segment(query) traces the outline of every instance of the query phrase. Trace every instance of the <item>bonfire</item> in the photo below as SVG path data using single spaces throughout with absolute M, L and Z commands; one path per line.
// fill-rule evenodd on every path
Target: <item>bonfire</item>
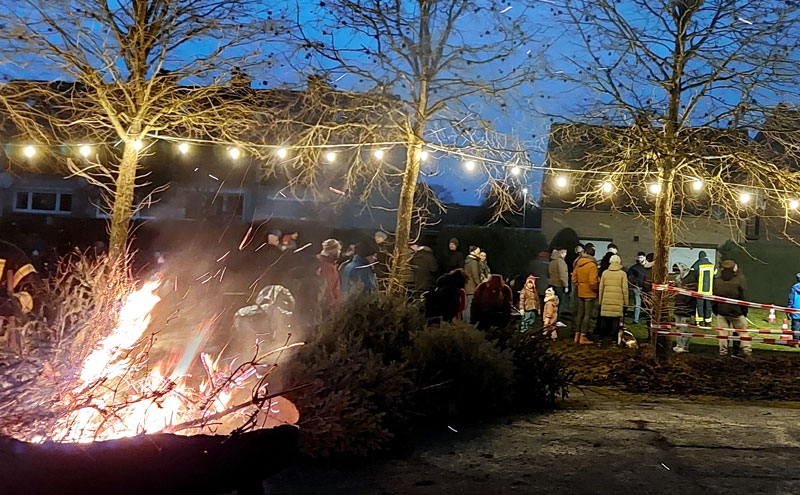
M 224 434 L 295 423 L 299 416 L 290 401 L 269 390 L 267 378 L 283 352 L 302 343 L 283 342 L 271 349 L 264 349 L 259 341 L 253 342 L 251 355 L 221 361 L 219 356 L 206 352 L 205 347 L 218 322 L 212 319 L 182 333 L 181 343 L 164 356 L 154 361 L 153 345 L 160 329 L 150 329 L 153 312 L 161 300 L 162 281 L 156 276 L 142 282 L 134 281 L 126 262 L 112 263 L 78 256 L 61 266 L 57 275 L 47 282 L 44 292 L 49 294 L 55 309 L 49 319 L 35 319 L 7 329 L 6 336 L 14 335 L 19 344 L 13 353 L 3 353 L 0 364 L 0 434 L 31 443 L 52 442 L 84 443 L 153 433 L 200 434 Z

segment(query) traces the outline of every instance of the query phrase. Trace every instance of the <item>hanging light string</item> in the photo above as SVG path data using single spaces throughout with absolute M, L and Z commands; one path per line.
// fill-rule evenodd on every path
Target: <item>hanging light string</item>
M 617 190 L 612 178 L 623 176 L 652 176 L 655 181 L 647 185 L 648 193 L 655 195 L 660 194 L 662 187 L 655 172 L 647 171 L 605 171 L 556 167 L 546 162 L 541 165 L 525 163 L 521 164 L 502 160 L 483 154 L 477 154 L 467 151 L 426 142 L 421 145 L 420 157 L 424 162 L 429 156 L 428 150 L 459 158 L 464 169 L 468 172 L 474 172 L 480 164 L 496 165 L 506 169 L 515 177 L 531 171 L 543 171 L 557 174 L 554 179 L 557 189 L 568 189 L 570 175 L 597 176 L 600 183 L 597 189 L 608 195 Z M 149 134 L 143 137 L 148 140 L 177 144 L 180 152 L 184 154 L 188 152 L 190 145 L 227 147 L 229 156 L 236 161 L 243 155 L 240 145 L 246 148 L 274 150 L 280 159 L 288 158 L 289 151 L 312 149 L 329 150 L 323 155 L 327 163 L 335 163 L 337 152 L 333 150 L 371 148 L 373 157 L 381 161 L 385 156 L 388 147 L 409 145 L 409 141 L 394 141 L 297 145 L 273 144 L 256 144 L 219 141 L 197 138 L 183 138 L 153 134 Z M 21 153 L 28 159 L 34 158 L 39 148 L 73 148 L 87 160 L 96 146 L 103 145 L 120 145 L 120 140 L 91 143 L 55 144 L 4 143 L 7 146 L 21 149 Z M 777 188 L 753 185 L 731 185 L 740 188 L 739 201 L 745 205 L 753 201 L 753 192 L 760 191 L 788 195 L 782 201 L 790 205 L 790 209 L 796 209 L 800 204 L 800 192 Z M 707 182 L 701 178 L 688 174 L 679 174 L 678 180 L 692 185 L 695 192 L 699 192 L 706 187 Z M 517 155 L 527 152 L 523 150 L 507 150 L 497 150 L 497 152 Z M 146 144 L 138 138 L 133 145 L 138 149 L 142 149 Z

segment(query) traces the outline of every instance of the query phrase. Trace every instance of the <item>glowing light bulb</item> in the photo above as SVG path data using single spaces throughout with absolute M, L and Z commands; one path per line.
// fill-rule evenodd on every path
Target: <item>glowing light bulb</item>
M 476 164 L 473 160 L 469 160 L 465 162 L 464 163 L 464 167 L 469 171 L 475 170 Z
M 240 150 L 236 147 L 233 147 L 228 150 L 230 157 L 235 160 L 239 158 L 241 154 Z
M 700 191 L 703 187 L 703 181 L 697 179 L 692 182 L 692 189 L 695 191 Z
M 136 139 L 133 143 L 133 148 L 137 151 L 141 150 L 143 146 L 143 144 L 141 140 L 140 139 Z
M 752 198 L 751 194 L 747 192 L 742 192 L 740 195 L 740 199 L 741 203 L 746 204 L 750 202 Z
M 526 187 L 525 186 L 522 190 L 523 194 L 524 195 L 526 196 L 528 192 L 528 188 Z
M 330 163 L 334 163 L 336 158 L 336 153 L 332 151 L 328 151 L 325 156 L 327 161 Z
M 661 193 L 662 187 L 660 183 L 653 183 L 648 188 L 651 194 L 657 195 Z
M 36 151 L 34 147 L 32 146 L 26 146 L 23 151 L 24 155 L 29 158 L 33 157 L 35 155 Z
M 189 148 L 189 147 L 188 143 L 183 142 L 181 142 L 178 148 L 179 150 L 182 154 L 186 154 L 188 152 Z
M 511 171 L 512 175 L 517 176 L 521 173 L 521 171 L 520 167 L 516 166 L 515 166 L 511 168 Z
M 384 156 L 384 151 L 380 149 L 378 149 L 374 151 L 373 154 L 376 159 L 382 159 Z
M 609 182 L 604 182 L 602 185 L 602 189 L 604 193 L 611 193 L 613 190 L 613 184 Z
M 568 181 L 566 177 L 561 176 L 556 179 L 556 183 L 557 187 L 562 189 L 566 187 L 568 185 Z
M 799 201 L 795 199 L 789 202 L 789 208 L 792 209 L 798 209 L 799 206 L 800 208 L 800 201 Z
M 421 161 L 425 161 L 427 160 L 429 155 L 427 151 L 423 150 L 420 150 L 419 155 L 419 157 Z
M 288 154 L 288 150 L 285 148 L 278 148 L 276 152 L 277 156 L 282 159 L 286 158 Z
M 87 145 L 81 145 L 79 149 L 80 154 L 84 157 L 88 157 L 89 156 L 91 152 L 91 148 Z

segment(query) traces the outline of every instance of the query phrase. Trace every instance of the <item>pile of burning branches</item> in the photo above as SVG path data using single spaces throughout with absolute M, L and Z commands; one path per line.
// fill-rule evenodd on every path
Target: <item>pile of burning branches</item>
M 41 316 L 27 321 L 3 321 L 8 350 L 0 352 L 0 434 L 31 442 L 90 442 L 158 432 L 185 434 L 216 433 L 222 434 L 297 422 L 297 411 L 289 401 L 269 391 L 266 380 L 284 350 L 300 344 L 285 344 L 276 349 L 260 351 L 257 344 L 251 357 L 221 367 L 219 358 L 205 353 L 203 347 L 214 327 L 213 321 L 200 324 L 191 337 L 183 339 L 166 357 L 156 360 L 152 351 L 156 333 L 148 328 L 153 310 L 160 300 L 158 292 L 161 283 L 157 276 L 138 284 L 131 273 L 129 259 L 112 262 L 102 257 L 91 257 L 77 253 L 59 263 L 58 272 L 42 283 L 40 298 L 46 305 Z

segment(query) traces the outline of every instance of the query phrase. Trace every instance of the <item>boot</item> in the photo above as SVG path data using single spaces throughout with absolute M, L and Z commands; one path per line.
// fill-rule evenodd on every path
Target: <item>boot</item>
M 580 337 L 578 343 L 581 345 L 589 345 L 594 343 L 594 342 L 588 339 L 585 334 L 580 334 Z

